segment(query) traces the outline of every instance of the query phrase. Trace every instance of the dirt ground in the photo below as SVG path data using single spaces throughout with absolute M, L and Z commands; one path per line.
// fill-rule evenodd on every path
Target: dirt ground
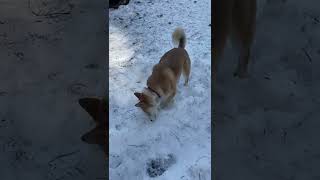
M 217 85 L 219 94 L 213 97 L 216 104 L 217 116 L 214 128 L 214 145 L 215 157 L 214 162 L 217 180 L 230 180 L 234 179 L 241 180 L 253 179 L 257 180 L 268 179 L 287 180 L 320 179 L 320 173 L 317 168 L 320 161 L 319 131 L 320 125 L 319 121 L 320 117 L 319 106 L 320 74 L 318 68 L 320 64 L 320 5 L 318 0 L 301 1 L 297 0 L 267 0 L 260 10 L 257 29 L 256 40 L 253 50 L 253 63 L 250 69 L 251 78 L 244 80 L 238 80 L 231 76 L 236 65 L 236 58 L 228 54 L 222 64 L 220 79 Z
M 51 180 L 84 179 L 102 179 L 106 177 L 105 170 L 105 161 L 103 153 L 97 146 L 84 144 L 79 137 L 94 126 L 90 117 L 78 104 L 77 100 L 82 97 L 94 95 L 99 96 L 105 95 L 107 87 L 107 44 L 107 2 L 98 0 L 93 1 L 77 0 L 0 0 L 0 7 L 0 179 L 6 180 L 13 179 Z

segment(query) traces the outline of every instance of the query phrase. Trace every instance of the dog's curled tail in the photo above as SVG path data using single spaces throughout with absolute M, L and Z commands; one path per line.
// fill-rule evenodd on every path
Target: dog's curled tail
M 177 46 L 177 44 L 179 48 L 185 48 L 186 44 L 186 37 L 185 33 L 183 29 L 178 27 L 179 28 L 176 28 L 172 34 L 172 40 L 174 45 Z

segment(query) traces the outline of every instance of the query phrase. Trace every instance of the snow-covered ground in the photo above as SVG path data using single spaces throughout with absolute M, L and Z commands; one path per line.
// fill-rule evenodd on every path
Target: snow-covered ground
M 146 1 L 133 0 L 126 6 L 122 6 L 118 9 L 109 11 L 109 91 L 110 115 L 109 144 L 110 151 L 109 162 L 110 166 L 109 171 L 111 180 L 135 180 L 152 179 L 175 180 L 210 179 L 211 175 L 211 24 L 211 0 L 156 1 L 152 0 Z M 179 83 L 174 105 L 160 111 L 158 119 L 154 122 L 150 122 L 146 116 L 141 110 L 134 106 L 137 100 L 133 93 L 142 90 L 146 85 L 146 81 L 151 72 L 152 68 L 160 59 L 162 55 L 173 47 L 171 34 L 177 26 L 184 28 L 187 36 L 187 44 L 186 49 L 190 56 L 192 65 L 190 82 L 188 87 L 184 87 L 182 82 Z M 154 170 L 152 174 L 150 168 Z

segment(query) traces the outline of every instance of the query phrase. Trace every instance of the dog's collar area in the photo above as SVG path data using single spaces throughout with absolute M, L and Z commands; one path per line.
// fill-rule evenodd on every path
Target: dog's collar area
M 161 97 L 160 94 L 148 86 L 147 89 L 154 93 L 160 98 Z

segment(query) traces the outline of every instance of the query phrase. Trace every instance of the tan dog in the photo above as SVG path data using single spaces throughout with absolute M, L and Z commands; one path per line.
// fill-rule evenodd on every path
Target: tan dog
M 144 88 L 141 93 L 135 92 L 134 95 L 140 100 L 135 106 L 140 108 L 150 117 L 151 121 L 155 120 L 157 116 L 158 112 L 160 108 L 165 106 L 172 101 L 176 93 L 177 84 L 182 72 L 185 79 L 184 85 L 186 86 L 188 84 L 191 68 L 191 64 L 189 56 L 186 50 L 184 49 L 186 45 L 186 36 L 182 28 L 176 28 L 172 35 L 172 41 L 179 47 L 171 49 L 167 52 L 161 57 L 160 62 L 153 67 L 153 70 L 147 81 L 147 88 Z
M 107 144 L 107 134 L 109 125 L 108 122 L 108 114 L 107 101 L 108 100 L 100 98 L 93 97 L 89 98 L 85 98 L 79 99 L 79 103 L 82 108 L 86 110 L 91 117 L 92 117 L 96 124 L 95 128 L 85 134 L 81 137 L 82 141 L 83 141 L 89 144 L 96 144 L 101 146 L 106 154 L 108 154 L 107 149 L 108 151 Z
M 228 37 L 231 37 L 233 44 L 239 53 L 239 58 L 237 67 L 234 73 L 234 76 L 238 76 L 240 78 L 244 78 L 248 76 L 248 65 L 250 57 L 250 51 L 254 36 L 256 24 L 256 14 L 257 4 L 256 0 L 214 0 L 213 8 L 213 36 L 214 40 L 213 51 L 214 55 L 213 58 L 213 74 L 215 80 L 218 69 L 218 65 L 224 50 Z

